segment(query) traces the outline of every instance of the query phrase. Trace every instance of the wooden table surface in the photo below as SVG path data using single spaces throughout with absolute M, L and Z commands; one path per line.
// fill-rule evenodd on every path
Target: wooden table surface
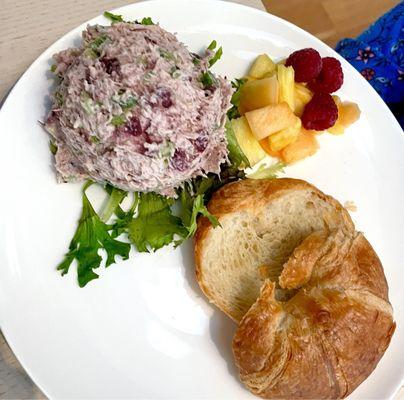
M 89 1 L 71 0 L 1 0 L 0 27 L 0 100 L 6 95 L 18 78 L 37 57 L 58 38 L 76 26 L 106 10 L 136 2 L 136 0 L 93 0 Z M 268 11 L 292 22 L 315 35 L 333 47 L 339 39 L 346 37 L 355 37 L 372 22 L 393 6 L 398 4 L 399 0 L 262 0 Z M 44 396 L 27 375 L 0 334 L 0 399 L 44 399 Z M 247 5 L 264 10 L 261 0 L 227 0 Z M 397 399 L 404 400 L 404 391 L 401 391 Z

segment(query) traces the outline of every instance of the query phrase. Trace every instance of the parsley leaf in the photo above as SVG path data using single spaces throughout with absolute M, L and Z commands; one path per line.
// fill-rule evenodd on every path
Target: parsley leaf
M 122 17 L 122 15 L 113 14 L 113 13 L 106 11 L 105 11 L 103 15 L 108 19 L 112 21 L 112 23 L 123 22 L 125 22 Z
M 237 169 L 241 167 L 250 167 L 250 164 L 247 158 L 242 151 L 235 136 L 231 123 L 228 120 L 226 123 L 226 136 L 228 144 L 228 150 L 229 154 L 228 155 L 230 160 L 232 164 L 232 167 Z
M 139 252 L 148 252 L 151 250 L 156 250 L 171 243 L 174 239 L 175 235 L 185 238 L 189 232 L 184 227 L 180 218 L 173 215 L 170 207 L 173 203 L 172 199 L 169 199 L 155 193 L 151 192 L 149 193 L 141 193 L 138 209 L 138 214 L 128 225 L 128 234 L 129 238 L 136 247 Z
M 130 244 L 113 239 L 109 233 L 109 228 L 99 217 L 92 206 L 85 192 L 92 182 L 88 182 L 83 186 L 82 208 L 82 212 L 77 229 L 70 244 L 68 253 L 65 256 L 64 260 L 58 265 L 57 270 L 61 271 L 63 276 L 67 273 L 73 260 L 76 259 L 78 265 L 77 270 L 79 287 L 83 287 L 92 280 L 99 278 L 94 269 L 99 268 L 103 258 L 97 253 L 101 249 L 105 250 L 107 254 L 106 267 L 115 262 L 115 257 L 119 254 L 124 260 L 129 258 Z
M 252 179 L 273 179 L 277 178 L 277 174 L 279 173 L 283 173 L 284 171 L 285 164 L 281 162 L 277 162 L 277 163 L 270 166 L 260 165 L 260 166 L 257 171 L 251 174 L 247 175 L 247 178 Z

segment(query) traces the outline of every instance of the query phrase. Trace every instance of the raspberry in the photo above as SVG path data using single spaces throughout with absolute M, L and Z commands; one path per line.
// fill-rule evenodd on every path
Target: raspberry
M 314 80 L 309 83 L 309 87 L 315 92 L 332 93 L 339 89 L 343 83 L 344 77 L 342 69 L 340 62 L 336 59 L 332 57 L 326 57 L 322 59 L 322 69 L 319 75 Z
M 305 129 L 310 130 L 315 130 L 319 131 L 327 129 L 334 125 L 338 117 L 338 109 L 331 95 L 327 93 L 315 93 L 309 103 L 307 103 L 304 109 L 302 117 L 302 124 Z
M 288 66 L 292 66 L 295 72 L 295 82 L 308 82 L 312 80 L 318 76 L 322 68 L 322 60 L 320 54 L 314 49 L 310 48 L 307 48 L 293 52 L 287 59 L 285 65 Z

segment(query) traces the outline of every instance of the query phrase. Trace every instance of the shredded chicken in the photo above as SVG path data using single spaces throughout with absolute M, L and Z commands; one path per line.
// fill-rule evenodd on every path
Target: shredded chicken
M 53 106 L 47 118 L 45 126 L 54 139 L 57 149 L 55 160 L 58 180 L 63 182 L 80 179 L 90 179 L 100 182 L 108 182 L 117 187 L 132 191 L 153 191 L 168 195 L 174 195 L 175 189 L 188 179 L 211 172 L 218 173 L 222 162 L 226 161 L 227 153 L 224 124 L 232 92 L 231 86 L 225 78 L 215 77 L 213 85 L 207 87 L 202 84 L 201 77 L 208 69 L 209 51 L 202 57 L 193 54 L 172 34 L 155 25 L 146 26 L 132 23 L 117 23 L 111 26 L 90 26 L 83 33 L 83 43 L 81 47 L 62 51 L 54 56 L 56 71 L 61 81 L 53 97 Z

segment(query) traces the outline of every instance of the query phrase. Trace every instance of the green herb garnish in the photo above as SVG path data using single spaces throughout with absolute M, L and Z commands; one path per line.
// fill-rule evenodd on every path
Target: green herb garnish
M 56 144 L 53 140 L 50 140 L 49 143 L 49 148 L 52 154 L 55 155 L 57 152 L 58 148 Z
M 94 51 L 94 50 L 90 48 L 86 48 L 83 52 L 83 56 L 84 55 L 89 58 L 94 60 L 98 58 L 99 57 L 99 53 Z
M 170 75 L 173 79 L 177 79 L 181 74 L 179 70 L 178 66 L 173 66 L 170 70 Z
M 140 24 L 145 25 L 155 25 L 154 22 L 153 22 L 151 17 L 145 17 L 141 20 Z
M 131 96 L 126 99 L 128 100 L 123 101 L 119 101 L 119 104 L 124 112 L 131 109 L 138 104 L 138 103 L 137 99 L 133 96 Z
M 77 229 L 70 244 L 68 253 L 65 256 L 64 260 L 58 265 L 57 269 L 64 275 L 68 272 L 73 260 L 77 260 L 77 268 L 78 282 L 80 287 L 84 287 L 90 281 L 99 277 L 94 270 L 100 267 L 103 258 L 98 254 L 100 250 L 105 250 L 107 257 L 105 265 L 107 267 L 115 262 L 116 256 L 121 256 L 123 260 L 128 259 L 130 250 L 130 244 L 113 239 L 109 232 L 110 228 L 100 218 L 95 211 L 88 199 L 86 192 L 87 188 L 93 183 L 89 182 L 84 185 L 82 200 L 82 212 Z
M 221 57 L 223 53 L 223 50 L 221 46 L 216 52 L 214 51 L 217 46 L 217 44 L 216 40 L 213 40 L 207 49 L 213 52 L 214 54 L 212 58 L 211 59 L 210 57 L 209 64 L 210 67 L 214 65 Z
M 101 55 L 100 48 L 102 45 L 103 44 L 107 41 L 108 37 L 107 35 L 102 35 L 92 40 L 89 44 L 90 49 L 97 55 L 97 58 Z
M 188 234 L 188 230 L 184 227 L 180 218 L 173 215 L 171 208 L 170 208 L 173 203 L 172 199 L 166 198 L 155 193 L 141 193 L 137 217 L 128 223 L 128 235 L 130 240 L 136 247 L 139 252 L 147 252 L 158 249 L 173 242 L 176 236 L 185 238 Z
M 196 54 L 192 53 L 191 55 L 193 64 L 197 66 L 200 65 L 200 57 Z
M 159 52 L 160 56 L 165 59 L 169 61 L 176 61 L 176 58 L 173 53 L 161 48 L 160 47 Z
M 120 22 L 128 22 L 123 19 L 122 15 L 119 15 L 111 13 L 107 11 L 105 11 L 103 15 L 107 18 L 112 21 L 112 24 Z M 151 17 L 144 17 L 139 23 L 138 19 L 133 22 L 137 24 L 148 25 L 155 25 Z
M 92 135 L 91 137 L 90 135 L 90 139 L 92 143 L 97 144 L 101 143 L 101 141 L 96 135 Z
M 64 103 L 64 99 L 62 94 L 58 91 L 57 91 L 54 93 L 54 97 L 56 101 L 58 106 L 61 107 Z
M 103 222 L 107 223 L 110 219 L 114 213 L 117 208 L 128 194 L 126 191 L 116 188 L 112 187 L 111 185 L 107 185 L 105 189 L 109 195 L 108 201 L 103 209 L 100 217 Z
M 50 67 L 50 71 L 53 72 L 55 72 L 57 68 L 57 66 L 58 65 L 54 64 Z
M 108 19 L 112 21 L 112 23 L 123 22 L 125 22 L 122 17 L 122 15 L 113 14 L 113 13 L 106 11 L 105 11 L 103 15 Z
M 86 113 L 89 115 L 93 114 L 95 110 L 95 104 L 88 92 L 82 91 L 80 95 L 80 103 Z
M 191 188 L 181 190 L 180 198 L 182 209 L 182 216 L 181 216 L 184 227 L 186 228 L 188 232 L 186 237 L 191 237 L 195 234 L 197 227 L 197 216 L 202 215 L 208 218 L 212 225 L 215 229 L 219 224 L 217 218 L 210 214 L 205 204 L 204 199 L 204 194 L 199 194 L 195 195 Z
M 204 89 L 209 89 L 214 87 L 217 86 L 217 80 L 213 73 L 209 71 L 207 71 L 203 73 L 200 79 Z
M 231 100 L 231 104 L 234 106 L 228 111 L 227 115 L 230 120 L 235 118 L 239 118 L 241 116 L 238 108 L 240 104 L 241 92 L 242 87 L 247 81 L 247 79 L 243 78 L 241 79 L 236 79 L 230 83 L 234 89 L 236 89 L 232 96 Z
M 120 114 L 122 115 L 117 115 L 112 117 L 111 122 L 111 124 L 115 126 L 115 127 L 119 127 L 125 124 L 126 122 L 126 118 L 124 114 Z

